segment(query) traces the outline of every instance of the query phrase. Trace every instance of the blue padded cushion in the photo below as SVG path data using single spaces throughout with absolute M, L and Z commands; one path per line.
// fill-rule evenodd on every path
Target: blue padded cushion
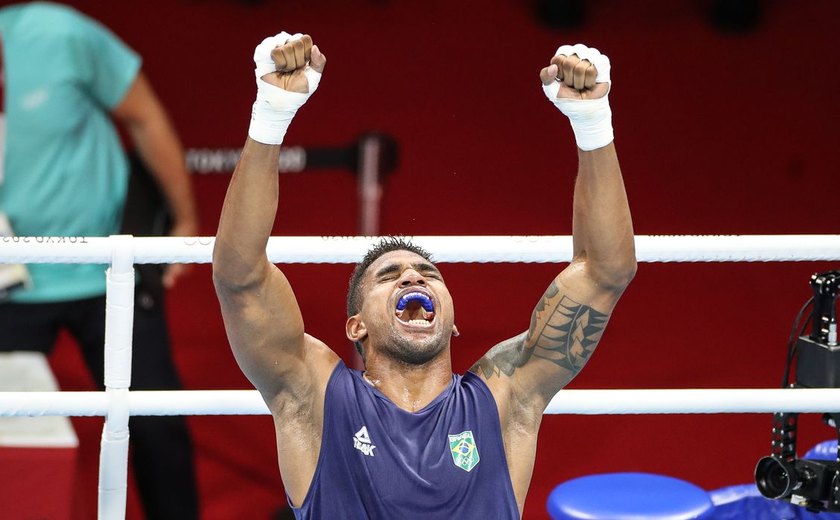
M 837 459 L 837 439 L 831 439 L 822 442 L 816 445 L 807 452 L 802 458 L 806 459 L 823 460 L 827 460 L 832 461 Z
M 639 520 L 666 519 L 673 520 L 710 518 L 714 510 L 712 502 L 707 492 L 698 486 L 676 478 L 646 473 L 612 473 L 587 476 L 571 480 L 557 486 L 548 497 L 548 513 L 556 520 L 600 519 L 621 520 Z

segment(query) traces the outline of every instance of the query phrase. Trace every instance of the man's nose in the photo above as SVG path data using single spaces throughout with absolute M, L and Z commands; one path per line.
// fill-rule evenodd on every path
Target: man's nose
M 418 285 L 425 286 L 425 278 L 419 273 L 412 269 L 408 269 L 403 275 L 400 286 L 407 287 L 413 285 Z

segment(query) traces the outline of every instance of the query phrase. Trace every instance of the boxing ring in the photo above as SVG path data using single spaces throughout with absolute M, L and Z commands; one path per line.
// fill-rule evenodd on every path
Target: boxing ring
M 211 263 L 214 239 L 205 237 L 172 238 L 115 236 L 107 237 L 0 237 L 0 263 L 83 263 L 110 264 L 106 277 L 105 392 L 0 392 L 0 416 L 104 416 L 100 456 L 98 516 L 103 520 L 125 519 L 128 463 L 128 420 L 131 415 L 250 415 L 270 413 L 256 391 L 130 391 L 134 290 L 134 265 L 152 263 Z M 564 390 L 555 396 L 545 412 L 552 414 L 656 414 L 812 412 L 840 412 L 840 389 L 772 389 L 755 389 Z M 776 262 L 840 260 L 840 235 L 752 235 L 748 236 L 635 236 L 638 262 Z M 437 263 L 564 263 L 572 259 L 572 238 L 568 236 L 413 236 L 412 241 L 430 251 Z M 356 263 L 378 239 L 374 237 L 271 237 L 267 247 L 268 258 L 275 263 Z

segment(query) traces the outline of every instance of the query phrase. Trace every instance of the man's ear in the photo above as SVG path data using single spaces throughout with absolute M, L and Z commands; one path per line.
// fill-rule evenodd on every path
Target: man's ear
M 453 324 L 452 332 L 452 336 L 454 337 L 458 337 L 460 334 L 458 330 L 456 325 Z
M 345 327 L 346 337 L 352 342 L 362 342 L 367 335 L 366 326 L 358 314 L 348 317 Z

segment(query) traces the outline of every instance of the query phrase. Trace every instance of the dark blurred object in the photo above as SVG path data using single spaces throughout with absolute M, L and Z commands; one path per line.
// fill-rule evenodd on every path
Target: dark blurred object
M 764 6 L 761 0 L 713 0 L 709 9 L 709 15 L 712 25 L 718 30 L 722 32 L 736 34 L 746 33 L 755 30 L 759 24 L 763 16 L 764 10 Z
M 285 508 L 278 509 L 272 517 L 271 520 L 295 520 L 295 516 L 293 510 L 288 507 L 283 507 Z
M 120 233 L 138 236 L 167 236 L 172 222 L 169 208 L 157 184 L 145 164 L 135 152 L 128 152 L 130 171 L 128 189 Z M 135 269 L 139 277 L 138 285 L 136 289 L 136 300 L 141 307 L 148 309 L 164 298 L 164 290 L 162 279 L 165 266 L 160 264 L 136 264 Z
M 538 21 L 545 26 L 551 29 L 574 29 L 583 24 L 585 17 L 585 0 L 536 0 L 535 7 L 535 13 Z
M 320 147 L 310 147 L 292 146 L 284 147 L 279 156 L 278 169 L 280 173 L 294 173 L 322 169 L 347 169 L 354 173 L 357 179 L 359 203 L 359 235 L 374 236 L 379 232 L 379 213 L 384 181 L 399 165 L 399 146 L 395 138 L 385 133 L 372 131 L 360 135 L 358 139 L 346 146 Z M 228 174 L 234 170 L 241 154 L 241 148 L 223 148 L 219 149 L 199 148 L 186 151 L 186 160 L 189 171 L 196 174 Z M 148 175 L 134 177 L 136 173 L 141 173 L 144 168 L 142 164 L 133 159 L 131 183 L 128 206 L 139 206 L 153 211 L 157 199 L 163 213 L 147 213 L 137 224 L 158 222 L 159 218 L 166 218 L 165 205 Z M 146 235 L 160 235 L 165 233 L 150 232 L 132 233 L 125 228 L 124 233 Z M 135 200 L 132 189 L 141 198 Z

